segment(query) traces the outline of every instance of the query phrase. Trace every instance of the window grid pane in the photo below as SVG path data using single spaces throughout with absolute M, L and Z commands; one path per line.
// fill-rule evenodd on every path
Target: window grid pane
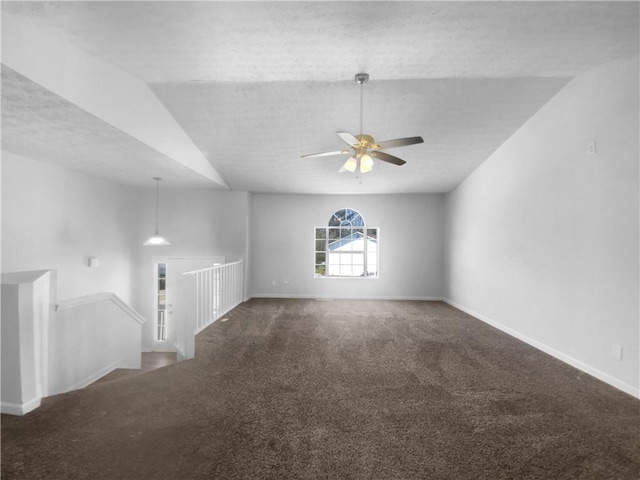
M 157 340 L 160 341 L 166 341 L 166 333 L 165 316 L 165 312 L 164 310 L 160 310 L 158 311 L 157 322 Z
M 343 209 L 335 213 L 331 218 L 327 227 L 315 228 L 315 251 L 314 274 L 317 277 L 377 277 L 377 259 L 378 253 L 377 242 L 378 228 L 367 228 L 361 215 L 350 209 Z
M 166 263 L 157 263 L 157 270 L 156 309 L 157 313 L 156 318 L 156 341 L 167 341 L 166 310 Z

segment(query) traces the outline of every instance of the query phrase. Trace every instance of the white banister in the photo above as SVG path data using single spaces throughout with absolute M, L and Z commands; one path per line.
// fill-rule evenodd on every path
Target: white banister
M 51 320 L 49 330 L 49 371 L 48 394 L 52 395 L 82 388 L 117 368 L 140 368 L 143 318 L 113 293 L 105 292 L 69 299 L 57 303 L 55 317 Z
M 119 298 L 118 296 L 111 292 L 103 292 L 69 299 L 57 302 L 56 311 L 58 312 L 90 304 L 109 300 L 122 310 L 127 315 L 140 324 L 144 323 L 145 319 L 131 307 Z
M 244 263 L 242 259 L 238 261 L 183 273 L 179 279 L 177 301 L 174 305 L 174 318 L 179 321 L 180 329 L 177 336 L 176 347 L 179 360 L 194 358 L 194 349 L 195 335 L 210 325 L 243 301 L 244 275 Z

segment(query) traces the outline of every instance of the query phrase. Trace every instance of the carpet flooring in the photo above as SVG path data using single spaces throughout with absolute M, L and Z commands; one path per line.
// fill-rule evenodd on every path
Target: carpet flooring
M 125 369 L 119 368 L 112 371 L 108 374 L 100 378 L 91 384 L 96 384 L 108 382 L 122 378 L 131 376 L 161 368 L 172 364 L 177 363 L 177 356 L 175 352 L 142 352 L 141 357 L 141 369 Z
M 40 408 L 23 417 L 2 416 L 2 479 L 492 479 L 640 479 L 640 402 L 635 399 L 441 302 L 253 299 L 232 310 L 225 321 L 218 321 L 197 336 L 196 359 L 46 399 Z

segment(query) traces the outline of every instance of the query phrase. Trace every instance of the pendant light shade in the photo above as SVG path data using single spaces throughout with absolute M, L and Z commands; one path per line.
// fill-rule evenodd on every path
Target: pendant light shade
M 156 182 L 156 201 L 155 224 L 155 233 L 142 245 L 147 246 L 154 246 L 171 245 L 166 239 L 159 235 L 158 228 L 159 204 L 159 182 L 162 178 L 154 177 L 154 179 Z
M 147 246 L 155 246 L 170 245 L 170 243 L 163 237 L 159 235 L 153 235 L 142 245 Z

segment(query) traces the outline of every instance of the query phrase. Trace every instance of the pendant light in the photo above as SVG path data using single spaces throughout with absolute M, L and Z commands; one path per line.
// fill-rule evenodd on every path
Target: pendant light
M 142 245 L 147 246 L 158 246 L 171 245 L 166 239 L 159 235 L 158 228 L 159 204 L 159 183 L 162 178 L 154 177 L 154 179 L 156 182 L 156 204 L 155 227 L 155 233 Z

